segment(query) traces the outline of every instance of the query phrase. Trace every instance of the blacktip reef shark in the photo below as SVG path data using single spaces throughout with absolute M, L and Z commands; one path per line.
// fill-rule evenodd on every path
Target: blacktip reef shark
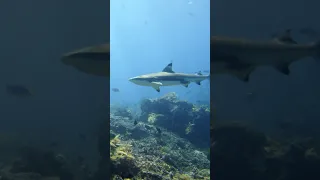
M 237 77 L 244 82 L 248 82 L 250 74 L 259 66 L 271 66 L 280 72 L 286 75 L 290 75 L 289 65 L 294 62 L 303 58 L 310 57 L 320 58 L 320 42 L 318 42 L 307 44 L 299 44 L 293 40 L 290 34 L 290 28 L 283 33 L 284 34 L 267 41 L 255 41 L 247 39 L 239 39 L 226 37 L 212 36 L 210 40 L 210 50 L 211 74 L 230 74 Z
M 286 75 L 290 74 L 289 65 L 294 62 L 306 57 L 314 57 L 320 60 L 320 42 L 305 44 L 299 44 L 293 40 L 290 33 L 290 28 L 283 33 L 284 34 L 267 41 L 256 41 L 248 39 L 244 39 L 216 36 L 211 36 L 210 41 L 210 50 L 211 74 L 229 74 L 237 77 L 244 82 L 248 82 L 250 74 L 259 66 L 271 66 L 280 72 Z M 104 44 L 78 50 L 67 54 L 63 56 L 62 61 L 64 64 L 72 66 L 81 71 L 92 75 L 108 77 L 110 76 L 110 48 L 109 44 Z
M 129 79 L 129 81 L 135 84 L 142 86 L 148 86 L 153 88 L 158 92 L 160 92 L 160 87 L 163 86 L 168 86 L 181 85 L 185 87 L 189 87 L 187 86 L 192 82 L 197 83 L 195 84 L 201 85 L 201 81 L 205 80 L 210 78 L 210 75 L 202 75 L 201 73 L 191 74 L 181 73 L 177 73 L 172 70 L 172 63 L 170 63 L 160 72 L 142 75 L 135 77 Z

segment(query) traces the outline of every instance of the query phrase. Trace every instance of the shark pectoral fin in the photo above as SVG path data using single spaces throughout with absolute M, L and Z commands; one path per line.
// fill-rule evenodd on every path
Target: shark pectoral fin
M 199 81 L 194 83 L 198 84 L 196 85 L 201 85 L 201 82 Z
M 239 71 L 236 71 L 231 74 L 233 74 L 239 79 L 244 82 L 248 82 L 250 78 L 250 74 L 254 71 L 255 68 L 253 67 L 249 67 L 251 68 L 247 68 Z
M 250 77 L 250 73 L 248 73 L 246 74 L 241 75 L 241 74 L 236 75 L 237 78 L 244 82 L 248 82 Z
M 190 83 L 189 81 L 181 81 L 181 84 L 185 87 L 187 88 Z
M 155 87 L 157 86 L 151 86 L 158 92 L 160 92 L 160 87 L 159 86 Z
M 249 64 L 240 62 L 236 62 L 234 63 L 230 63 L 226 65 L 226 67 L 230 72 L 230 74 L 232 74 L 242 81 L 247 82 L 249 81 L 249 77 L 251 73 L 252 73 L 255 68 L 255 67 Z
M 282 74 L 289 75 L 290 73 L 289 64 L 280 64 L 276 66 L 275 65 L 275 69 L 282 73 Z
M 152 82 L 150 83 L 154 86 L 161 86 L 164 85 L 160 82 Z
M 160 92 L 160 86 L 164 85 L 160 82 L 151 82 L 153 88 L 158 92 Z

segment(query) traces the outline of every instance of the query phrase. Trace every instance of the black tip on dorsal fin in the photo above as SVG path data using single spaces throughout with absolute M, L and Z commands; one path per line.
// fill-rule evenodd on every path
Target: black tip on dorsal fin
M 172 63 L 170 63 L 161 71 L 163 72 L 174 73 L 174 71 L 172 69 Z
M 291 35 L 292 30 L 290 29 L 286 29 L 283 34 L 282 34 L 275 36 L 274 40 L 275 38 L 275 40 L 280 42 L 283 43 L 293 44 L 297 44 L 298 43 L 294 40 L 293 39 Z

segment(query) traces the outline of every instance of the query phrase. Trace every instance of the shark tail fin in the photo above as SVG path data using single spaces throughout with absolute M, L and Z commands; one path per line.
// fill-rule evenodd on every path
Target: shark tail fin
M 316 55 L 315 53 L 314 59 L 315 59 L 320 62 L 320 41 L 318 41 L 314 43 L 314 46 L 316 50 Z

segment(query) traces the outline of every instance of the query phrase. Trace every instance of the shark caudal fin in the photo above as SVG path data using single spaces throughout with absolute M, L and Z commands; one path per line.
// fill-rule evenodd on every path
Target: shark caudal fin
M 316 49 L 316 53 L 314 57 L 314 59 L 317 59 L 315 60 L 320 61 L 320 41 L 318 41 L 314 43 L 315 49 Z

